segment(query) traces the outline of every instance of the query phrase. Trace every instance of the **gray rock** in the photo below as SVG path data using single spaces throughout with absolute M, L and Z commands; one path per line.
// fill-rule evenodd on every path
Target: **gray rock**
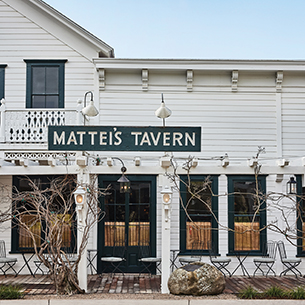
M 179 295 L 179 294 L 200 296 L 201 295 L 213 295 L 222 293 L 225 288 L 225 279 L 223 274 L 215 267 L 211 265 L 204 263 L 199 262 L 195 262 L 182 267 L 175 270 L 170 276 L 168 282 L 168 286 L 169 290 L 172 294 Z

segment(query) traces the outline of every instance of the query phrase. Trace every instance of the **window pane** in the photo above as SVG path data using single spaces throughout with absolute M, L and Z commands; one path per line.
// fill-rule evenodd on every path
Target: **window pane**
M 105 231 L 105 246 L 115 246 L 113 245 L 119 246 L 123 246 L 125 243 L 125 222 L 105 222 L 105 227 L 104 225 Z
M 32 233 L 34 236 L 36 244 L 39 248 L 41 240 L 40 238 L 41 230 L 41 224 L 38 217 L 35 215 L 26 214 L 21 216 L 21 222 L 25 224 L 29 229 L 28 231 L 26 228 L 20 226 L 19 229 L 19 248 L 21 249 L 25 249 L 32 248 L 34 247 L 34 243 L 30 233 Z
M 57 67 L 46 67 L 46 94 L 58 94 L 59 92 L 59 86 L 58 88 L 59 82 L 59 68 Z
M 258 202 L 258 201 L 255 194 L 256 194 L 255 188 L 257 184 L 253 181 L 248 181 L 246 182 L 234 182 L 234 191 L 235 197 L 234 206 L 235 214 L 251 214 L 255 213 L 255 208 L 258 207 L 256 203 Z
M 253 222 L 247 217 L 241 217 L 239 216 L 234 218 L 235 224 L 234 222 L 235 240 L 234 249 L 237 251 L 243 251 L 260 250 L 260 230 L 259 217 L 255 217 L 255 221 Z
M 32 94 L 45 94 L 46 92 L 46 88 L 45 86 L 46 82 L 45 67 L 33 67 L 32 70 Z
M 59 106 L 59 97 L 57 96 L 46 96 L 46 108 L 58 108 Z
M 204 182 L 202 181 L 192 181 L 191 184 L 191 190 L 192 194 L 191 195 L 188 191 L 187 198 L 187 210 L 189 214 L 210 214 L 211 212 L 211 194 L 209 188 L 206 187 Z
M 32 108 L 45 108 L 45 96 L 33 96 L 32 99 Z
M 211 215 L 210 217 L 206 217 L 201 220 L 203 221 L 197 221 L 191 222 L 187 221 L 186 226 L 186 249 L 188 250 L 208 250 L 208 246 L 209 242 L 211 239 Z M 201 249 L 198 249 L 198 247 L 201 247 Z
M 190 190 L 187 194 L 186 208 L 187 212 L 186 221 L 186 250 L 208 250 L 208 245 L 211 240 L 212 216 L 211 210 L 212 208 L 212 196 L 209 188 L 206 181 L 191 181 L 191 186 Z
M 234 184 L 234 251 L 243 251 L 260 250 L 260 219 L 259 214 L 257 210 L 259 207 L 259 199 L 256 195 L 256 181 L 235 181 Z

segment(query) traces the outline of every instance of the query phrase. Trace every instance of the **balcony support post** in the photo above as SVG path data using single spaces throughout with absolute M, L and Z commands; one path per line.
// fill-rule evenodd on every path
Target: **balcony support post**
M 76 119 L 77 125 L 83 125 L 84 119 L 82 112 L 83 104 L 83 102 L 80 98 L 77 102 L 77 117 Z

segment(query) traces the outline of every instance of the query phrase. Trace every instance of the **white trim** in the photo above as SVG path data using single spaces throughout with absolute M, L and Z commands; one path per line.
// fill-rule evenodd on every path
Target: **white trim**
M 212 71 L 214 70 L 231 71 L 235 70 L 244 71 L 275 71 L 273 72 L 282 71 L 305 71 L 305 60 L 289 60 L 291 61 L 283 60 L 219 60 L 175 59 L 142 59 L 98 58 L 92 59 L 97 69 L 142 69 L 144 68 L 150 70 L 208 70 Z

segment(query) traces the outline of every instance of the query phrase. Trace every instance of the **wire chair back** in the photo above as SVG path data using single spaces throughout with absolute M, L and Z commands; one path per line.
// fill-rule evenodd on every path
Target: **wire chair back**
M 262 257 L 270 258 L 275 259 L 276 255 L 276 242 L 275 242 L 271 240 L 269 241 L 267 241 L 264 245 L 263 249 L 263 253 Z
M 5 242 L 2 240 L 0 240 L 0 258 L 6 258 L 6 253 Z
M 282 260 L 287 258 L 287 256 L 284 243 L 282 242 L 284 241 L 278 241 L 277 245 L 278 247 L 281 260 L 282 262 Z

